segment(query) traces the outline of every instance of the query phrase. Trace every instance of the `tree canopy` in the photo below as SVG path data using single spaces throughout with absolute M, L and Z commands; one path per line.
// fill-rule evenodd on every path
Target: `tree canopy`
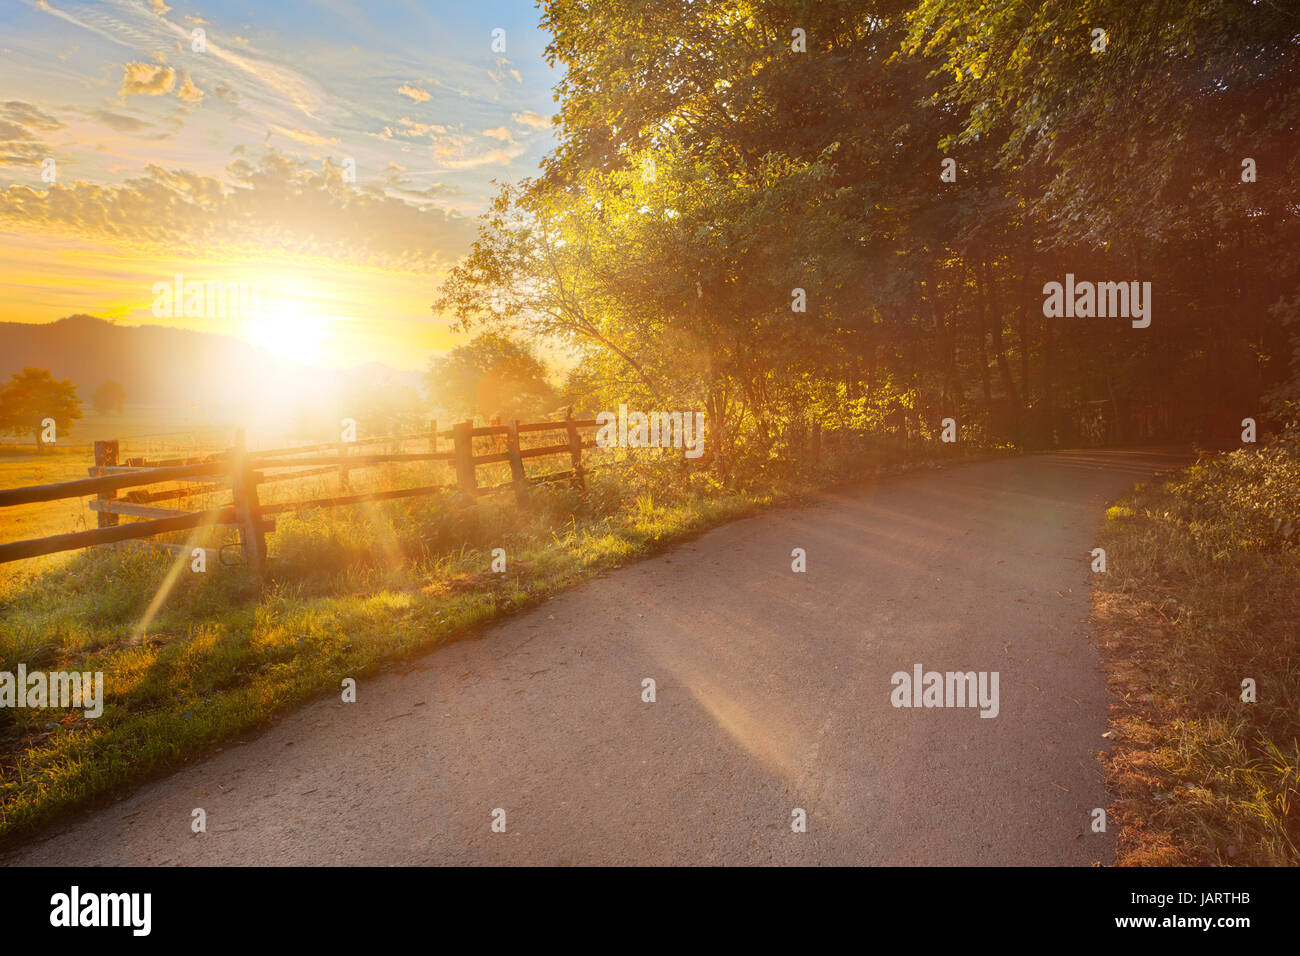
M 557 394 L 548 381 L 546 367 L 530 347 L 516 339 L 496 332 L 488 332 L 477 336 L 467 344 L 454 348 L 446 355 L 431 361 L 425 376 L 426 388 L 433 402 L 454 415 L 487 421 L 530 420 L 552 411 L 558 402 Z
M 27 367 L 20 372 L 12 373 L 9 380 L 0 391 L 0 433 L 34 435 L 38 449 L 43 445 L 42 437 L 46 420 L 53 420 L 57 435 L 69 432 L 73 422 L 82 418 L 81 404 L 71 381 L 54 379 L 49 370 Z
M 1300 258 L 1296 241 L 1300 18 L 1280 5 L 1202 0 L 1147 5 L 1101 0 L 988 5 L 981 0 L 827 3 L 723 0 L 549 0 L 541 4 L 552 63 L 560 67 L 558 142 L 538 177 L 505 188 L 482 221 L 478 241 L 441 290 L 435 308 L 462 323 L 561 342 L 580 357 L 571 382 L 593 408 L 627 400 L 706 410 L 710 437 L 725 462 L 766 461 L 809 429 L 897 429 L 927 437 L 950 415 L 971 435 L 1030 448 L 1075 443 L 1087 410 L 1103 403 L 1112 441 L 1194 436 L 1226 442 L 1241 417 L 1264 418 L 1300 393 L 1300 340 L 1294 342 Z M 1113 318 L 1045 316 L 1044 289 L 1069 275 L 1090 283 L 1151 283 L 1149 327 Z
M 121 384 L 110 379 L 98 386 L 92 394 L 91 400 L 96 410 L 102 414 L 106 414 L 115 411 L 119 413 L 123 411 L 126 394 L 125 390 Z

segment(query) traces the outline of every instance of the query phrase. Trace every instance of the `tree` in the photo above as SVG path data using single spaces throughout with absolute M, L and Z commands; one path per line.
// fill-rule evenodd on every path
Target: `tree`
M 92 403 L 97 411 L 101 414 L 107 414 L 114 411 L 120 414 L 123 410 L 126 393 L 122 385 L 115 381 L 109 380 L 98 386 L 92 394 Z
M 355 419 L 361 437 L 401 436 L 426 432 L 428 427 L 427 409 L 416 387 L 408 383 L 379 380 L 368 380 L 351 383 L 343 389 L 339 409 L 341 418 Z
M 11 373 L 11 379 L 0 392 L 0 433 L 35 435 L 38 452 L 42 445 L 43 422 L 52 418 L 59 433 L 66 434 L 71 430 L 72 422 L 82 417 L 81 404 L 76 394 L 76 387 L 68 380 L 54 380 L 49 370 L 27 367 L 20 372 Z
M 553 410 L 558 400 L 555 390 L 548 381 L 546 366 L 526 344 L 505 334 L 489 332 L 474 337 L 469 343 L 456 347 L 443 357 L 432 360 L 426 373 L 426 388 L 434 404 L 446 409 L 454 415 L 485 420 L 525 420 L 538 417 Z

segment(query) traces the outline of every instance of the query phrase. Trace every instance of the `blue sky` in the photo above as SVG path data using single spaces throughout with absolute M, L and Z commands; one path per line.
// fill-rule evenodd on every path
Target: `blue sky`
M 269 145 L 303 158 L 352 157 L 361 180 L 381 176 L 390 162 L 406 167 L 415 186 L 427 187 L 441 181 L 466 194 L 454 206 L 468 210 L 481 207 L 491 177 L 531 173 L 550 144 L 553 73 L 541 57 L 548 37 L 537 29 L 538 10 L 524 2 L 303 2 L 287 0 L 266 3 L 105 0 L 84 3 L 6 0 L 0 7 L 4 38 L 0 77 L 6 97 L 32 103 L 68 123 L 66 134 L 47 140 L 82 177 L 111 182 L 138 173 L 145 165 L 182 161 L 195 172 L 219 173 L 235 145 L 251 149 Z M 127 63 L 144 63 L 158 76 L 174 75 L 170 91 L 138 81 L 131 92 L 123 82 Z M 506 53 L 491 52 L 492 30 L 505 29 Z M 192 30 L 205 30 L 207 53 L 192 52 Z M 179 96 L 184 75 L 203 96 L 196 101 Z M 31 178 L 12 168 L 0 167 L 9 182 Z

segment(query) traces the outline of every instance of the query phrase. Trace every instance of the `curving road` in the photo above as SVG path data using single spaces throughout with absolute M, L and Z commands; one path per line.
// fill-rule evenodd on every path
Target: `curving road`
M 482 639 L 452 644 L 395 673 L 361 683 L 355 705 L 330 699 L 308 706 L 253 740 L 176 773 L 9 856 L 10 865 L 169 864 L 1088 864 L 1113 860 L 1113 834 L 1092 834 L 1088 814 L 1105 803 L 1096 751 L 1105 746 L 1106 689 L 1088 624 L 1091 550 L 1105 505 L 1154 472 L 1185 461 L 1174 451 L 1086 451 L 994 461 L 908 475 L 724 526 L 659 557 L 625 567 L 494 627 Z M 981 719 L 978 709 L 891 707 L 891 674 L 923 670 L 998 672 L 998 715 Z M 208 833 L 190 833 L 191 811 L 206 810 Z M 807 550 L 807 572 L 791 572 L 793 548 Z M 792 831 L 793 809 L 806 810 L 807 832 Z M 656 680 L 656 702 L 641 701 L 644 678 Z M 505 833 L 491 829 L 496 808 L 505 810 Z

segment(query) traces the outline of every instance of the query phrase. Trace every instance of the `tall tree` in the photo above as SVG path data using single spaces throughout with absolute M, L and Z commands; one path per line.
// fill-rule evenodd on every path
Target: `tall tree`
M 9 381 L 0 391 L 0 432 L 14 434 L 29 434 L 34 435 L 38 452 L 44 443 L 42 439 L 46 420 L 53 420 L 57 433 L 67 434 L 71 429 L 72 423 L 82 417 L 81 404 L 76 394 L 76 388 L 69 380 L 55 380 L 49 370 L 27 367 L 20 372 L 12 373 Z

